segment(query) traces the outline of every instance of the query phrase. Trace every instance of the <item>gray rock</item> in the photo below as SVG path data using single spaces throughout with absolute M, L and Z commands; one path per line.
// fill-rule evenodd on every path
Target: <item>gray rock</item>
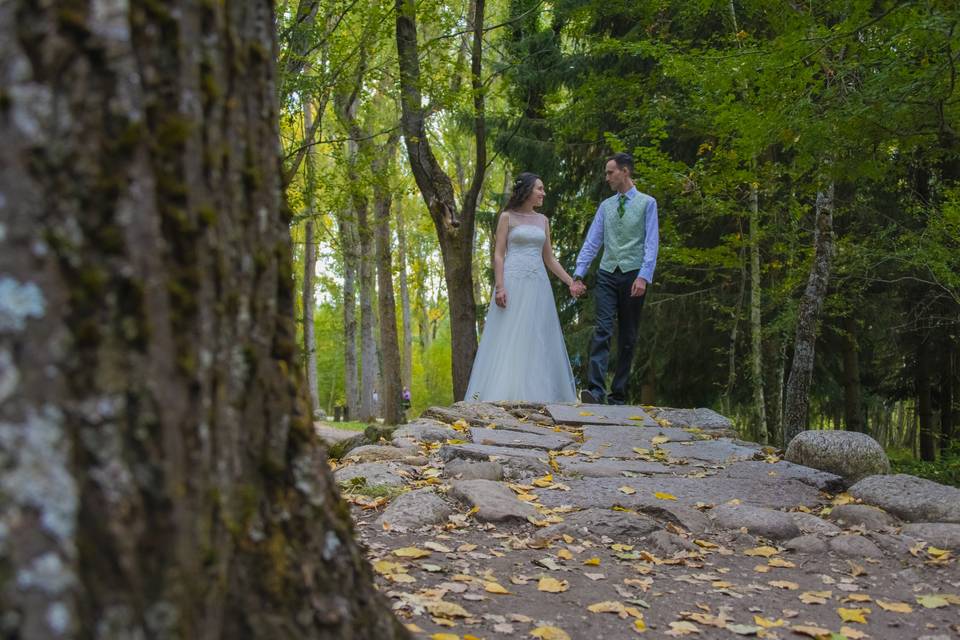
M 868 530 L 875 531 L 897 524 L 897 520 L 883 510 L 873 506 L 857 504 L 845 504 L 833 508 L 828 517 L 832 521 L 844 527 L 849 527 L 861 525 Z
M 669 408 L 657 408 L 654 416 L 658 420 L 665 420 L 672 426 L 682 428 L 695 428 L 711 432 L 721 431 L 730 432 L 722 435 L 735 435 L 736 431 L 731 421 L 722 415 L 708 408 L 685 409 Z
M 821 539 L 815 535 L 811 535 L 807 534 L 793 538 L 782 544 L 785 548 L 798 553 L 811 554 L 819 554 L 827 551 L 827 544 Z
M 670 501 L 653 499 L 646 502 L 638 501 L 633 504 L 632 508 L 639 512 L 652 517 L 660 521 L 671 523 L 695 535 L 701 535 L 713 529 L 712 523 L 708 516 L 697 509 Z
M 774 480 L 778 478 L 788 478 L 798 480 L 823 491 L 836 491 L 844 486 L 843 478 L 834 474 L 784 461 L 773 463 L 762 461 L 747 460 L 736 462 L 720 472 L 720 476 L 739 478 L 766 478 Z
M 620 477 L 626 474 L 673 474 L 677 472 L 677 467 L 668 465 L 662 463 L 639 460 L 622 460 L 607 458 L 592 459 L 588 458 L 563 456 L 555 458 L 562 472 L 565 476 L 596 477 Z
M 547 461 L 549 457 L 546 452 L 532 449 L 501 447 L 470 443 L 459 445 L 444 445 L 439 452 L 441 459 L 448 462 L 455 459 L 477 460 L 482 461 L 492 460 L 500 463 L 503 467 L 507 476 L 516 479 L 544 475 L 550 471 Z
M 579 451 L 585 454 L 596 454 L 603 457 L 616 458 L 635 458 L 639 455 L 632 449 L 637 448 L 651 449 L 655 446 L 651 442 L 654 437 L 661 436 L 669 438 L 668 442 L 690 441 L 697 437 L 693 434 L 680 429 L 666 429 L 655 427 L 586 425 L 583 429 L 584 442 Z
M 548 413 L 556 423 L 578 426 L 583 425 L 630 425 L 654 427 L 659 426 L 643 409 L 637 406 L 625 405 L 596 405 L 592 404 L 576 405 L 568 405 L 552 404 L 545 407 Z M 589 415 L 580 415 L 584 413 Z
M 421 489 L 406 493 L 393 500 L 376 521 L 375 526 L 381 530 L 385 524 L 395 530 L 414 530 L 429 525 L 445 521 L 455 510 L 431 489 Z
M 789 444 L 784 458 L 788 461 L 841 476 L 851 483 L 872 475 L 889 473 L 890 469 L 889 461 L 883 449 L 876 440 L 863 433 L 843 431 L 810 431 L 801 432 Z
M 453 478 L 464 480 L 481 479 L 499 481 L 503 479 L 504 475 L 504 469 L 499 463 L 486 461 L 471 461 L 458 459 L 446 464 L 444 471 L 446 476 Z
M 499 429 L 538 433 L 543 431 L 543 427 L 532 424 L 528 421 L 518 418 L 504 408 L 491 403 L 471 402 L 460 401 L 449 407 L 431 407 L 424 412 L 422 417 L 435 419 L 445 423 L 452 424 L 461 419 L 471 427 L 488 428 L 492 426 Z
M 900 556 L 908 554 L 913 546 L 918 543 L 917 539 L 904 535 L 898 535 L 876 532 L 868 532 L 867 537 L 879 547 L 884 553 L 894 556 Z
M 721 505 L 714 508 L 710 515 L 719 528 L 730 530 L 745 527 L 748 533 L 764 537 L 773 540 L 785 540 L 799 536 L 801 532 L 789 514 L 779 511 L 740 504 L 742 505 Z
M 652 533 L 647 539 L 647 544 L 661 555 L 668 557 L 683 551 L 693 551 L 698 550 L 698 547 L 689 541 L 677 535 L 668 532 L 664 530 L 659 530 Z
M 409 479 L 402 474 L 409 474 L 413 472 L 413 467 L 403 464 L 388 462 L 373 462 L 369 463 L 362 463 L 341 467 L 334 472 L 334 478 L 339 483 L 348 482 L 357 478 L 364 478 L 366 486 L 384 486 L 395 487 L 404 485 Z
M 791 512 L 789 515 L 802 532 L 810 534 L 827 535 L 832 535 L 840 533 L 841 529 L 834 524 L 809 513 L 799 512 Z
M 479 510 L 476 514 L 477 519 L 494 522 L 509 520 L 524 520 L 529 517 L 538 517 L 539 513 L 534 507 L 517 499 L 513 491 L 501 483 L 488 480 L 478 479 L 458 481 L 453 484 L 450 495 L 471 507 L 475 507 Z
M 930 545 L 940 548 L 960 551 L 960 524 L 950 523 L 911 523 L 903 526 L 901 534 L 921 540 Z
M 314 428 L 315 432 L 323 441 L 329 445 L 345 440 L 357 437 L 359 433 L 351 430 L 339 429 L 319 423 L 315 423 Z
M 565 534 L 581 538 L 598 539 L 604 535 L 618 542 L 638 539 L 659 528 L 659 524 L 650 517 L 634 513 L 591 508 L 565 515 L 564 522 L 544 528 L 534 537 L 539 540 L 551 540 Z
M 330 457 L 336 459 L 342 458 L 350 451 L 361 446 L 369 444 L 369 441 L 364 433 L 360 432 L 353 432 L 350 437 L 338 440 L 329 444 L 328 451 Z
M 756 455 L 761 455 L 759 448 L 749 447 L 737 444 L 725 438 L 720 439 L 692 441 L 683 443 L 668 443 L 660 446 L 674 458 L 698 460 L 715 464 L 721 464 L 753 459 Z
M 866 503 L 877 506 L 907 522 L 931 522 L 960 523 L 960 489 L 904 474 L 876 476 L 866 478 L 851 487 L 849 491 L 852 495 Z
M 403 461 L 415 465 L 425 465 L 427 461 L 416 448 L 402 448 L 386 445 L 364 445 L 351 450 L 344 458 L 345 460 L 364 463 L 368 462 L 387 461 Z
M 854 535 L 840 535 L 830 539 L 829 544 L 830 550 L 844 557 L 861 558 L 873 558 L 878 559 L 883 557 L 883 553 L 879 547 L 864 536 Z
M 411 446 L 418 442 L 444 442 L 450 439 L 462 439 L 465 435 L 438 421 L 430 419 L 418 419 L 417 421 L 401 426 L 393 432 L 393 443 L 397 446 Z
M 518 448 L 540 449 L 544 451 L 551 450 L 560 450 L 574 443 L 574 439 L 565 433 L 559 433 L 546 429 L 541 429 L 537 432 L 533 433 L 500 429 L 478 428 L 474 427 L 470 429 L 471 440 L 476 444 Z

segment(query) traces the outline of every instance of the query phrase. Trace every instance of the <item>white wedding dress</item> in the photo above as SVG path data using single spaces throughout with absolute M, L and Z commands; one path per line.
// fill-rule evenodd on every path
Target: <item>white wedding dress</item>
M 560 325 L 555 302 L 542 255 L 546 234 L 546 218 L 540 214 L 523 214 L 509 213 L 509 226 L 504 267 L 504 285 L 507 296 L 506 308 L 501 308 L 491 299 L 481 339 L 465 397 L 466 401 L 487 401 L 576 402 L 576 388 Z

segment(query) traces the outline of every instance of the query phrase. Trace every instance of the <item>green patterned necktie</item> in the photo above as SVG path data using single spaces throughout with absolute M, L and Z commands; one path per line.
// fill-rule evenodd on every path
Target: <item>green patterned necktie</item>
M 626 195 L 622 193 L 619 195 L 617 211 L 620 218 L 624 217 L 625 211 Z

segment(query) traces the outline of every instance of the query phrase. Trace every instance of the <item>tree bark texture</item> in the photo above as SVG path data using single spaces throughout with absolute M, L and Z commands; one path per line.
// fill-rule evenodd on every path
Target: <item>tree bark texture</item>
M 407 636 L 377 592 L 309 420 L 296 363 L 290 237 L 282 196 L 278 145 L 273 1 L 202 3 L 171 0 L 139 3 L 3 2 L 0 8 L 0 291 L 0 517 L 0 636 L 25 640 L 60 638 L 398 638 Z
M 401 301 L 401 312 L 403 332 L 403 338 L 401 355 L 402 363 L 402 384 L 409 390 L 412 384 L 412 322 L 411 303 L 408 285 L 406 235 L 404 217 L 402 209 L 398 209 L 396 217 L 399 267 L 398 272 Z
M 765 405 L 762 360 L 761 285 L 759 235 L 758 185 L 754 181 L 751 185 L 750 196 L 750 221 L 751 293 L 750 313 L 751 323 L 751 377 L 753 396 L 753 412 L 759 443 L 769 443 Z
M 863 408 L 862 404 L 859 359 L 859 348 L 858 339 L 859 331 L 856 319 L 851 314 L 844 318 L 843 374 L 844 378 L 844 419 L 846 431 L 866 432 L 863 420 Z
M 343 300 L 344 330 L 344 381 L 345 397 L 349 415 L 354 418 L 360 414 L 359 374 L 357 348 L 356 284 L 359 260 L 358 251 L 358 241 L 354 216 L 350 208 L 342 211 L 338 217 L 338 232 L 344 267 Z
M 834 186 L 832 181 L 828 187 L 817 194 L 813 260 L 806 288 L 799 307 L 793 359 L 787 384 L 784 411 L 785 444 L 789 443 L 795 435 L 806 429 L 808 417 L 809 393 L 815 355 L 816 334 L 820 313 L 828 287 L 833 248 L 833 224 Z
M 315 418 L 319 415 L 321 410 L 318 385 L 316 331 L 314 320 L 315 296 L 315 276 L 317 249 L 314 239 L 314 223 L 313 218 L 315 214 L 314 199 L 315 174 L 314 167 L 315 158 L 312 147 L 306 157 L 306 212 L 307 218 L 304 229 L 305 240 L 303 287 L 302 301 L 303 305 L 303 324 L 304 348 L 306 356 L 306 377 L 311 407 L 311 414 Z M 308 132 L 314 125 L 312 106 L 308 100 L 304 100 L 304 127 Z
M 483 84 L 481 79 L 484 0 L 476 0 L 470 22 L 474 37 L 471 53 L 471 79 L 474 97 L 474 124 L 477 154 L 473 182 L 465 195 L 462 209 L 458 214 L 452 182 L 437 160 L 430 146 L 426 126 L 426 115 L 422 102 L 415 1 L 411 0 L 396 0 L 396 36 L 399 62 L 403 135 L 411 170 L 436 228 L 444 264 L 450 313 L 453 391 L 455 399 L 463 400 L 477 348 L 476 321 L 477 312 L 472 280 L 472 255 L 476 208 L 486 167 L 486 139 Z

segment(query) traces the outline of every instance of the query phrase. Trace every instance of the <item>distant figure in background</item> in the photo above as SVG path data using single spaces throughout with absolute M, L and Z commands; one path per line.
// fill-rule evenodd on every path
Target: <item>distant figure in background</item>
M 411 403 L 411 393 L 409 389 L 404 385 L 402 395 L 402 408 L 405 410 L 409 410 Z

